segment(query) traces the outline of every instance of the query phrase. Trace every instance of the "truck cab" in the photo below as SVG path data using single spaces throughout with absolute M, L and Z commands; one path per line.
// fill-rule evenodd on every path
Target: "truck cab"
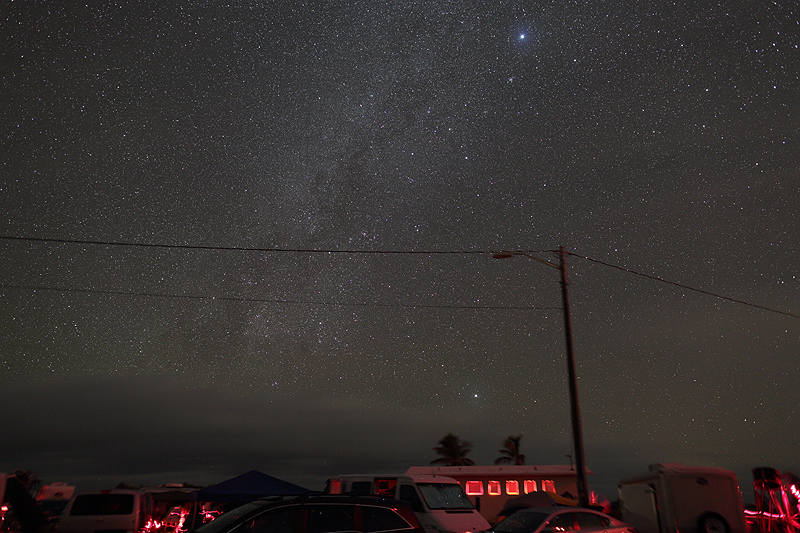
M 383 495 L 409 502 L 414 512 L 427 533 L 470 533 L 487 530 L 491 527 L 486 520 L 476 509 L 458 482 L 454 478 L 432 475 L 404 475 L 342 475 L 329 479 L 326 485 L 326 492 L 333 494 L 372 494 Z

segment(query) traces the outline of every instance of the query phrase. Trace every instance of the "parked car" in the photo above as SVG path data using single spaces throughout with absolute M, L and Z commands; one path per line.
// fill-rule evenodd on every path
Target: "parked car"
M 153 521 L 153 503 L 150 495 L 136 490 L 115 489 L 98 492 L 84 493 L 74 495 L 62 513 L 59 522 L 59 533 L 137 533 L 151 528 Z
M 583 508 L 550 506 L 522 509 L 512 514 L 494 526 L 491 531 L 495 533 L 549 533 L 573 531 L 588 532 L 595 531 L 599 533 L 637 533 L 635 528 L 623 522 L 601 512 Z
M 255 501 L 226 512 L 216 519 L 196 529 L 196 533 L 249 533 L 323 533 L 346 532 L 377 533 L 391 532 L 396 533 L 425 533 L 409 503 L 390 498 L 378 496 L 314 495 L 279 498 L 267 498 Z

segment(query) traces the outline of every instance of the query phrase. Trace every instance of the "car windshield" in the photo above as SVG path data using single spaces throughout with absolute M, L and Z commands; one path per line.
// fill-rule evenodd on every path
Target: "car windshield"
M 429 483 L 418 483 L 419 489 L 428 506 L 432 510 L 469 509 L 474 509 L 473 505 L 462 488 L 459 484 Z
M 107 494 L 86 494 L 76 496 L 69 514 L 75 516 L 108 515 L 128 515 L 133 513 L 134 507 L 134 494 L 119 494 L 109 493 Z
M 550 516 L 548 513 L 523 510 L 517 512 L 506 518 L 495 526 L 493 529 L 494 532 L 503 533 L 529 533 L 535 530 Z
M 197 533 L 216 533 L 225 529 L 230 525 L 243 517 L 256 512 L 264 506 L 264 502 L 255 501 L 241 506 L 224 513 L 214 520 L 199 527 L 194 530 Z

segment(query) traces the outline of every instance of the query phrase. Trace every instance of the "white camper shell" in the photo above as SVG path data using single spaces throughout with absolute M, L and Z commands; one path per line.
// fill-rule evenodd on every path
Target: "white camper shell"
M 747 533 L 742 496 L 735 474 L 729 470 L 705 467 L 692 467 L 679 464 L 656 464 L 650 465 L 648 474 L 621 481 L 618 487 L 622 520 L 633 526 L 641 533 Z
M 476 509 L 458 482 L 452 478 L 434 475 L 341 475 L 328 480 L 325 492 L 333 494 L 377 494 L 393 497 L 410 503 L 416 515 L 427 533 L 468 533 L 489 530 L 490 524 Z

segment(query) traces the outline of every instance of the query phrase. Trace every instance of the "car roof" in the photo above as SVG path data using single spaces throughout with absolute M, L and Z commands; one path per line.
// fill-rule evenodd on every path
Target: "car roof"
M 520 509 L 515 512 L 537 512 L 547 514 L 553 514 L 566 511 L 571 512 L 588 512 L 598 514 L 604 514 L 593 509 L 589 509 L 581 507 L 567 506 L 560 505 L 558 506 L 530 507 Z
M 144 493 L 141 490 L 135 489 L 106 489 L 108 490 L 89 491 L 76 493 L 75 496 L 100 495 L 125 495 L 123 494 L 140 495 Z
M 357 503 L 379 505 L 385 504 L 387 505 L 404 504 L 408 503 L 385 495 L 369 494 L 337 494 L 315 493 L 306 493 L 308 494 L 285 496 L 274 496 L 266 497 L 256 500 L 265 504 L 286 502 L 297 503 Z
M 396 499 L 390 496 L 369 494 L 363 495 L 341 494 L 309 493 L 303 495 L 266 497 L 243 505 L 250 506 L 249 510 L 239 518 L 257 514 L 269 509 L 284 506 L 298 506 L 327 504 L 328 505 L 354 505 L 390 508 L 401 515 L 412 527 L 420 528 L 421 526 L 409 502 Z
M 346 474 L 332 477 L 333 480 L 362 481 L 373 481 L 379 479 L 394 479 L 407 481 L 409 480 L 418 483 L 460 484 L 457 480 L 453 478 L 439 474 Z

